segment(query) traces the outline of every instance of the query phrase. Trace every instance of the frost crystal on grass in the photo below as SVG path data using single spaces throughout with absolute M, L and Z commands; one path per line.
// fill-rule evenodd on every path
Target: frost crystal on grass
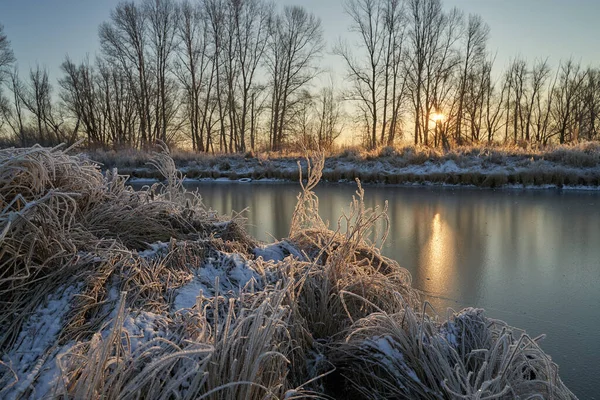
M 35 387 L 36 396 L 44 396 L 58 377 L 60 372 L 56 366 L 56 356 L 66 350 L 56 346 L 58 337 L 63 327 L 65 317 L 69 311 L 72 300 L 81 290 L 81 285 L 76 286 L 61 287 L 51 294 L 46 301 L 38 306 L 25 322 L 15 343 L 2 357 L 2 361 L 11 367 L 16 374 L 16 381 L 7 385 L 8 391 L 5 395 L 9 398 L 15 397 L 31 388 Z
M 221 294 L 232 293 L 239 293 L 241 289 L 245 287 L 252 282 L 256 285 L 256 290 L 261 289 L 263 279 L 252 267 L 252 263 L 245 259 L 239 254 L 231 254 L 219 252 L 217 258 L 209 257 L 204 264 L 195 270 L 193 280 L 176 291 L 174 303 L 174 309 L 177 310 L 191 308 L 196 304 L 196 298 L 201 294 L 208 297 L 213 297 L 217 293 Z

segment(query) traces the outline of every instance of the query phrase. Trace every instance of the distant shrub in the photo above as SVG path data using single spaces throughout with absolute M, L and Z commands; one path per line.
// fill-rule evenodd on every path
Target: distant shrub
M 390 184 L 397 184 L 401 183 L 401 178 L 398 174 L 392 173 L 385 175 L 385 183 Z
M 442 183 L 446 182 L 447 174 L 442 172 L 436 172 L 429 174 L 429 175 L 428 179 L 433 183 Z
M 268 164 L 265 168 L 264 170 L 264 174 L 266 178 L 270 179 L 272 178 L 276 178 L 276 171 L 273 165 L 272 164 Z
M 362 182 L 365 183 L 376 183 L 378 180 L 379 176 L 377 173 L 369 171 L 360 171 L 357 178 Z
M 592 186 L 599 186 L 600 184 L 600 177 L 597 175 L 593 175 L 589 174 L 585 176 L 584 177 L 585 185 Z
M 461 183 L 459 175 L 455 174 L 448 174 L 447 181 L 447 183 L 454 185 L 460 184 Z
M 379 152 L 379 157 L 386 158 L 396 157 L 398 154 L 396 150 L 393 146 L 384 146 L 386 147 L 382 147 Z
M 460 180 L 462 184 L 479 186 L 483 183 L 486 178 L 486 176 L 478 172 L 473 172 L 469 171 L 460 175 Z
M 442 154 L 439 150 L 431 148 L 425 147 L 406 147 L 402 149 L 401 156 L 407 160 L 408 164 L 421 165 L 428 161 L 438 160 L 442 158 Z
M 258 169 L 253 170 L 251 174 L 251 178 L 255 180 L 257 180 L 263 178 L 264 178 L 264 172 L 262 169 L 256 168 Z
M 483 187 L 496 188 L 501 187 L 507 184 L 508 184 L 508 179 L 507 175 L 500 173 L 496 174 L 491 174 L 484 177 L 482 183 L 481 181 L 481 186 Z
M 343 171 L 338 167 L 334 168 L 336 169 L 323 171 L 323 179 L 330 182 L 337 182 L 341 180 L 343 175 Z
M 566 185 L 569 185 L 574 186 L 579 184 L 579 177 L 574 173 L 569 171 L 569 172 L 564 173 L 564 181 Z
M 361 154 L 359 150 L 354 148 L 349 148 L 344 150 L 343 150 L 338 157 L 344 159 L 346 159 L 350 161 L 359 161 L 362 159 Z
M 525 186 L 533 185 L 534 183 L 534 177 L 532 172 L 530 171 L 524 171 L 519 173 L 519 183 L 523 184 Z
M 186 177 L 193 179 L 199 178 L 201 176 L 201 172 L 197 169 L 189 169 L 186 173 Z
M 549 153 L 545 158 L 550 161 L 553 161 L 568 166 L 581 168 L 582 167 L 594 167 L 600 164 L 600 152 L 593 152 L 593 150 L 588 152 L 584 151 L 562 148 Z

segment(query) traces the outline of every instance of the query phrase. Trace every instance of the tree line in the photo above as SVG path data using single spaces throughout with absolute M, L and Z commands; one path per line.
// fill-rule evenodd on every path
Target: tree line
M 279 7 L 265 0 L 143 0 L 119 3 L 98 30 L 100 52 L 93 60 L 64 60 L 57 85 L 52 85 L 45 67 L 31 68 L 27 77 L 20 77 L 9 41 L 0 25 L 0 131 L 15 144 L 72 142 L 83 137 L 89 147 L 116 148 L 126 147 L 145 148 L 157 140 L 173 143 L 186 143 L 199 152 L 243 152 L 250 149 L 278 150 L 297 145 L 331 148 L 344 129 L 352 132 L 366 148 L 392 145 L 404 139 L 422 145 L 441 147 L 484 142 L 549 144 L 599 139 L 600 70 L 566 59 L 553 70 L 547 60 L 512 59 L 501 75 L 494 72 L 494 55 L 488 48 L 489 28 L 479 15 L 465 15 L 458 9 L 445 10 L 442 0 L 344 0 L 344 8 L 350 19 L 348 39 L 339 39 L 330 49 L 345 65 L 343 84 L 316 84 L 316 78 L 326 73 L 320 62 L 327 51 L 320 19 L 301 6 Z

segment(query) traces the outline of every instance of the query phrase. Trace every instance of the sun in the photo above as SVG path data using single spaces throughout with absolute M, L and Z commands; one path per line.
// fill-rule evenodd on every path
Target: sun
M 443 114 L 438 112 L 434 112 L 436 113 L 432 113 L 430 117 L 432 121 L 436 122 L 443 122 L 446 118 L 447 117 Z

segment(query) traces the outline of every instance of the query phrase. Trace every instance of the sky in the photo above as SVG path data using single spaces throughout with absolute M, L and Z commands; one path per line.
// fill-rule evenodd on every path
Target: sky
M 548 58 L 551 65 L 556 66 L 560 60 L 572 57 L 586 65 L 600 66 L 600 22 L 600 0 L 443 0 L 447 9 L 457 7 L 466 14 L 479 13 L 491 28 L 489 48 L 496 56 L 496 70 L 502 70 L 512 58 L 519 55 L 531 61 Z M 36 64 L 47 67 L 53 79 L 60 77 L 60 65 L 68 54 L 74 62 L 79 62 L 88 54 L 93 58 L 99 48 L 97 32 L 100 23 L 109 19 L 110 12 L 120 0 L 0 0 L 0 21 L 12 45 L 21 73 L 26 75 L 30 68 L 35 68 Z M 279 5 L 301 5 L 321 18 L 328 49 L 340 38 L 348 38 L 348 18 L 344 13 L 343 0 L 275 0 Z M 322 61 L 322 68 L 331 70 L 336 80 L 343 79 L 344 66 L 338 57 L 327 55 Z

